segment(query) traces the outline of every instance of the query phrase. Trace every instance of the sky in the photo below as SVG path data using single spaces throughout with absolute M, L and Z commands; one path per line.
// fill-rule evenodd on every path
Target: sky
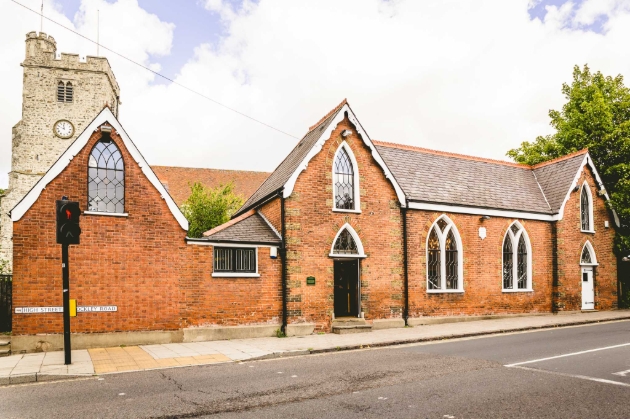
M 100 43 L 212 99 L 208 100 L 101 49 L 101 54 L 108 57 L 121 89 L 120 121 L 150 164 L 228 169 L 272 171 L 313 124 L 346 97 L 372 139 L 504 160 L 506 151 L 550 132 L 548 110 L 561 108 L 564 101 L 561 91 L 562 82 L 570 82 L 573 66 L 588 64 L 592 70 L 630 77 L 630 54 L 626 54 L 630 30 L 630 0 L 257 0 L 44 0 L 44 15 L 95 40 L 97 9 L 100 14 Z M 6 18 L 0 29 L 0 73 L 5 81 L 0 99 L 0 188 L 7 187 L 10 168 L 11 128 L 21 119 L 22 69 L 25 33 L 39 29 L 40 17 L 9 0 L 0 1 L 0 14 Z M 97 47 L 45 19 L 43 30 L 57 39 L 58 51 L 94 55 Z M 38 11 L 42 0 L 15 0 Z M 271 126 L 277 131 L 221 106 L 215 101 Z

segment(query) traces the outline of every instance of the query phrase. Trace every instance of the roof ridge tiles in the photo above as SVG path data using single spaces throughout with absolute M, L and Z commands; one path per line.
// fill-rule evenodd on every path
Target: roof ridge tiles
M 253 209 L 231 220 L 212 229 L 208 231 L 203 233 L 203 237 L 207 237 L 225 229 L 251 216 L 257 212 Z
M 344 98 L 342 102 L 334 108 L 323 117 L 315 124 L 309 127 L 309 132 L 311 131 L 318 126 L 334 113 L 335 113 L 345 105 L 347 104 L 347 98 Z
M 382 141 L 372 140 L 375 145 L 406 150 L 423 152 L 442 156 L 459 158 L 476 161 L 503 165 L 525 169 L 532 169 L 532 166 L 522 164 L 487 158 L 474 156 L 431 149 L 415 146 L 401 144 Z
M 557 163 L 561 161 L 566 160 L 581 154 L 585 154 L 588 152 L 588 148 L 584 148 L 575 152 L 550 160 L 536 164 L 531 166 L 532 169 L 536 169 L 542 167 L 552 164 Z

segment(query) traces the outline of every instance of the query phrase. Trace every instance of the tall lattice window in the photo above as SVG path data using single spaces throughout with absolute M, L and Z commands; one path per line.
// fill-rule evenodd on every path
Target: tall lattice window
M 57 87 L 57 102 L 64 102 L 68 103 L 73 101 L 73 86 L 71 82 L 67 82 L 59 81 Z
M 519 222 L 515 221 L 510 227 L 506 233 L 503 244 L 503 266 L 502 270 L 503 280 L 503 291 L 524 291 L 531 290 L 531 268 L 530 245 L 528 237 L 523 227 Z
M 593 225 L 592 220 L 593 216 L 592 209 L 592 201 L 591 196 L 590 189 L 586 181 L 582 186 L 581 197 L 580 202 L 581 230 L 586 231 L 593 231 Z
M 104 139 L 96 143 L 90 154 L 88 165 L 88 207 L 89 211 L 105 212 L 110 213 L 124 213 L 125 190 L 124 169 L 124 163 L 120 151 L 114 142 L 110 139 Z
M 333 167 L 333 179 L 334 201 L 335 209 L 348 210 L 360 209 L 357 202 L 357 183 L 356 168 L 354 167 L 353 160 L 346 143 L 342 143 L 335 156 Z
M 427 240 L 427 289 L 434 292 L 463 291 L 461 242 L 456 227 L 448 217 L 442 215 L 434 224 L 431 228 Z

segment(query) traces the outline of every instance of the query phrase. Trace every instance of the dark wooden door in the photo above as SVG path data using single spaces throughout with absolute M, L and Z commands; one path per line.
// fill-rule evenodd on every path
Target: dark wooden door
M 334 309 L 335 317 L 345 317 L 349 316 L 358 317 L 359 313 L 359 284 L 358 259 L 350 260 L 334 260 L 334 284 L 335 288 L 334 295 Z
M 8 275 L 0 275 L 0 332 L 10 332 L 12 329 L 12 277 Z

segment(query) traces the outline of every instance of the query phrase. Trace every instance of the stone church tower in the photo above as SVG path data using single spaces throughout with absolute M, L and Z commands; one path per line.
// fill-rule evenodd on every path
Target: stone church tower
M 118 116 L 120 101 L 120 90 L 107 59 L 103 57 L 80 57 L 76 54 L 57 53 L 54 38 L 43 33 L 30 32 L 26 36 L 26 50 L 23 69 L 22 119 L 12 128 L 12 157 L 8 188 L 0 200 L 0 260 L 5 259 L 12 263 L 12 223 L 8 215 L 11 210 L 34 185 L 102 109 L 107 105 Z

